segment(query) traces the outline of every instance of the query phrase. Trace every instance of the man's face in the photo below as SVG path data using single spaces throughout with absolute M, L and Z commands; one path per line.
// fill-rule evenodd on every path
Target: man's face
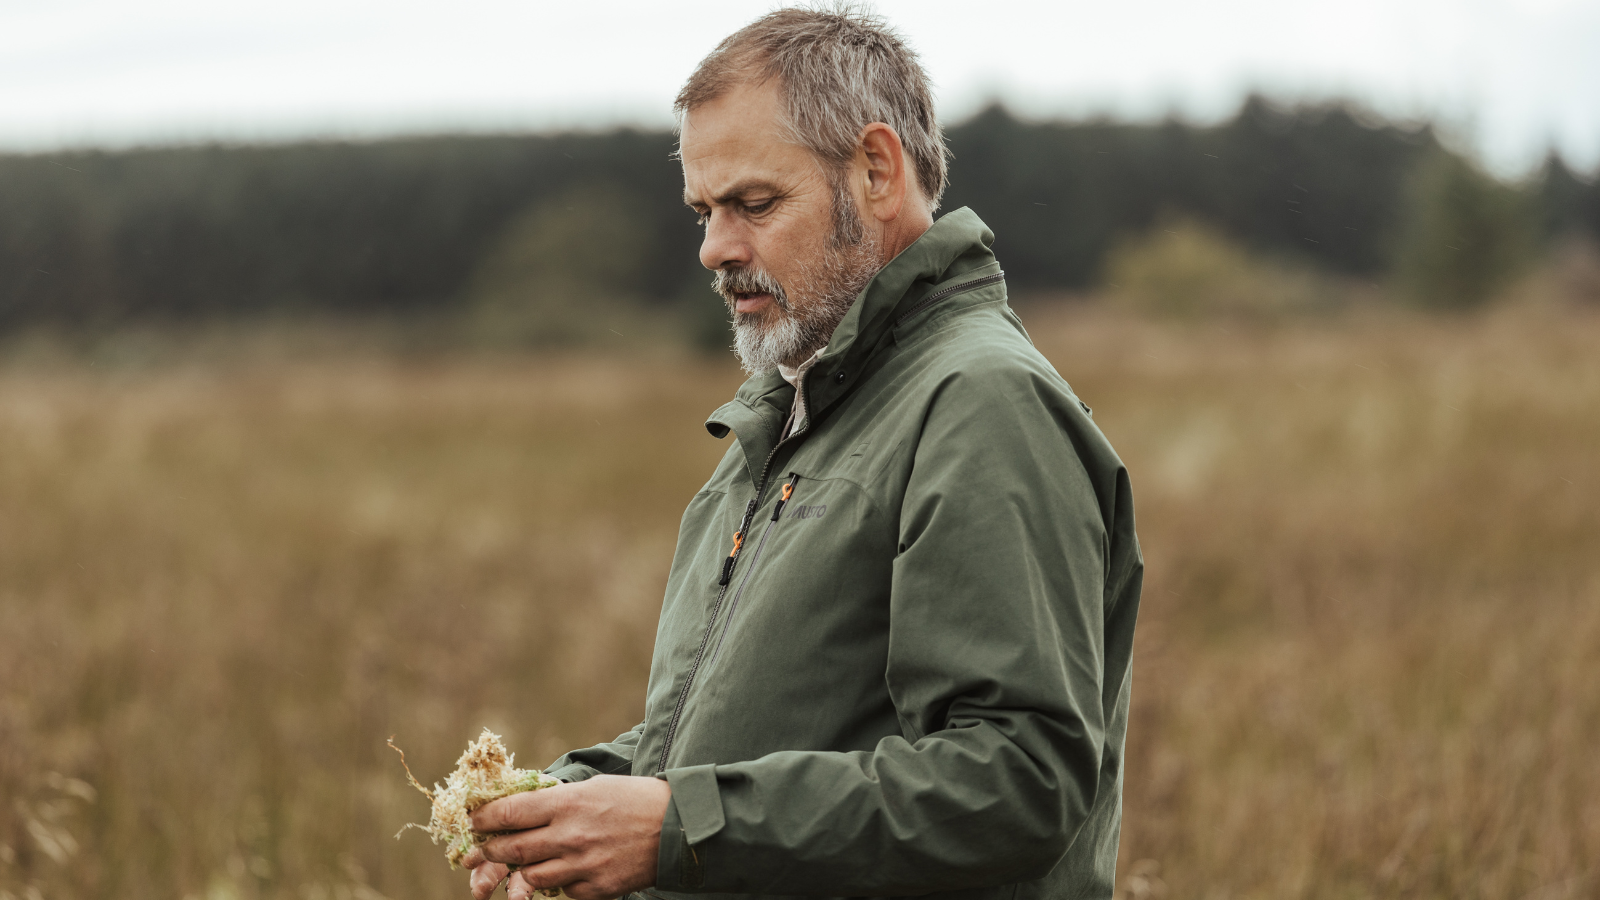
M 732 311 L 738 352 L 746 368 L 759 374 L 780 364 L 796 366 L 824 346 L 853 300 L 881 265 L 876 244 L 856 213 L 856 201 L 846 187 L 848 171 L 832 179 L 808 149 L 786 141 L 780 130 L 780 100 L 775 83 L 739 87 L 692 110 L 685 118 L 680 148 L 685 177 L 685 201 L 702 216 L 707 230 L 700 254 L 702 264 L 718 273 L 715 284 Z

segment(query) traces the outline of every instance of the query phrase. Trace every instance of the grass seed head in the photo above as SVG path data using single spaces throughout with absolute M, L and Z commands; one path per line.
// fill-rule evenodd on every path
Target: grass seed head
M 478 739 L 471 742 L 442 786 L 436 783 L 431 791 L 416 780 L 405 763 L 404 754 L 390 739 L 389 745 L 400 753 L 409 783 L 432 802 L 430 821 L 426 826 L 414 823 L 406 825 L 396 837 L 409 828 L 424 830 L 436 844 L 445 843 L 447 857 L 453 869 L 458 867 L 464 855 L 490 836 L 473 831 L 470 815 L 476 809 L 492 801 L 517 793 L 558 785 L 558 780 L 535 769 L 522 770 L 514 767 L 514 756 L 508 752 L 498 735 L 485 727 Z

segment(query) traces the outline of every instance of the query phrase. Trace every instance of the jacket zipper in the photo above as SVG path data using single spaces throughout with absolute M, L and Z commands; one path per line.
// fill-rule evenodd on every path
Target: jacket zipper
M 668 726 L 658 771 L 663 771 L 666 766 L 667 753 L 671 746 L 681 714 L 684 702 L 700 664 L 731 579 L 731 574 L 744 543 L 744 536 L 750 525 L 758 505 L 759 494 L 748 503 L 739 528 L 733 536 L 733 548 L 723 565 L 719 580 L 719 592 L 713 605 L 709 621 L 689 673 L 677 699 L 673 714 Z
M 759 506 L 769 479 L 772 464 L 777 454 L 787 443 L 801 437 L 810 430 L 809 394 L 802 391 L 801 401 L 804 417 L 802 426 L 774 446 L 765 460 L 755 496 L 749 503 L 740 530 L 734 535 L 735 547 L 724 562 L 719 582 L 720 589 L 693 663 L 676 700 L 673 712 L 668 724 L 658 764 L 658 772 L 665 770 L 684 706 L 701 665 L 724 598 L 755 511 Z M 792 491 L 792 483 L 777 505 L 780 509 Z M 791 478 L 797 480 L 799 476 L 791 472 Z M 762 544 L 766 541 L 764 532 Z
M 791 497 L 800 474 L 792 471 L 775 506 L 773 514 L 757 545 L 749 567 L 729 606 L 717 644 L 712 653 L 711 662 L 714 663 L 719 656 L 744 589 L 748 584 L 757 568 L 764 547 L 771 532 L 781 517 L 782 510 Z
M 950 296 L 998 283 L 1004 280 L 1004 271 L 996 273 L 936 291 L 914 305 L 893 322 L 896 328 L 917 313 L 931 305 Z

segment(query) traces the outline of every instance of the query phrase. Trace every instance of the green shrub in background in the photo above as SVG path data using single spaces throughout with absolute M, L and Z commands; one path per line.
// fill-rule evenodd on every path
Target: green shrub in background
M 1393 274 L 1397 296 L 1413 305 L 1435 309 L 1469 309 L 1484 304 L 1505 289 L 1531 263 L 1537 243 L 1533 199 L 1518 188 L 1498 181 L 1464 158 L 1441 151 L 1422 164 L 1413 178 L 1396 246 Z
M 1571 302 L 1600 306 L 1600 242 L 1583 235 L 1571 235 L 1557 244 L 1548 257 L 1547 268 L 1553 275 L 1557 295 Z
M 1190 218 L 1168 215 L 1146 233 L 1116 242 L 1108 253 L 1103 279 L 1112 299 L 1147 313 L 1186 318 L 1213 316 L 1273 317 L 1306 312 L 1330 306 L 1337 300 L 1337 290 L 1327 277 L 1304 265 L 1293 264 L 1257 255 L 1213 227 Z
M 591 342 L 610 332 L 624 334 L 645 310 L 646 259 L 652 248 L 652 234 L 630 210 L 640 199 L 611 185 L 577 186 L 535 205 L 512 220 L 480 260 L 468 284 L 468 298 L 472 327 L 477 336 L 493 343 L 545 346 Z

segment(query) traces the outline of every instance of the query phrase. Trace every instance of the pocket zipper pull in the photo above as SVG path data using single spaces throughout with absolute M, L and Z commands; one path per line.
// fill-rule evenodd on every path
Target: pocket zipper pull
M 773 515 L 771 520 L 775 522 L 779 520 L 782 510 L 791 497 L 795 487 L 800 477 L 798 473 L 791 471 L 788 482 L 785 485 L 778 501 L 775 506 Z

